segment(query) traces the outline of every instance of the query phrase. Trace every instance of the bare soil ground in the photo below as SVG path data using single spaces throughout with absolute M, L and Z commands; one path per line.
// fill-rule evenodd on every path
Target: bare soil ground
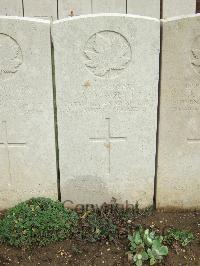
M 103 265 L 113 266 L 120 265 L 131 265 L 128 261 L 126 253 L 128 250 L 128 242 L 126 236 L 121 235 L 118 240 L 114 242 L 110 242 L 106 240 L 100 242 L 90 243 L 78 240 L 67 240 L 44 247 L 35 247 L 31 249 L 23 249 L 11 247 L 4 245 L 0 245 L 0 265 L 69 265 L 90 265 L 94 266 Z M 194 233 L 197 239 L 187 246 L 188 247 L 183 248 L 178 245 L 171 246 L 169 254 L 162 264 L 168 266 L 185 266 L 189 265 L 194 266 L 200 266 L 200 212 L 154 212 L 151 214 L 132 221 L 133 226 L 139 224 L 148 227 L 154 225 L 162 233 L 170 227 L 174 227 L 179 229 L 188 230 Z

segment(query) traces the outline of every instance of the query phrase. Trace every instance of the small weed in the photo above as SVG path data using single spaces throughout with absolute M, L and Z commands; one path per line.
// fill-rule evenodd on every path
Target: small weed
M 78 254 L 82 254 L 83 253 L 81 249 L 76 245 L 72 245 L 71 249 L 73 254 L 78 255 Z
M 95 242 L 99 240 L 106 239 L 113 240 L 114 237 L 116 233 L 116 227 L 113 223 L 112 220 L 106 217 L 102 217 L 98 215 L 95 213 L 88 211 L 80 218 L 79 225 L 79 231 L 77 232 L 78 238 L 89 241 L 90 242 Z
M 126 238 L 129 233 L 132 232 L 132 229 L 135 224 L 135 220 L 139 218 L 140 217 L 148 216 L 152 214 L 153 210 L 153 206 L 150 206 L 144 209 L 140 209 L 138 203 L 134 204 L 128 204 L 124 205 L 122 204 L 118 204 L 115 198 L 112 198 L 111 202 L 109 203 L 104 203 L 100 209 L 93 210 L 89 210 L 90 214 L 95 213 L 96 215 L 96 219 L 98 220 L 102 219 L 104 222 L 105 220 L 110 224 L 112 223 L 115 227 L 115 234 L 113 234 L 111 238 L 117 239 Z M 85 211 L 81 213 L 84 216 L 89 212 Z
M 186 246 L 192 241 L 195 239 L 194 235 L 190 232 L 182 230 L 178 230 L 173 228 L 167 231 L 164 239 L 167 244 L 172 245 L 174 241 L 175 241 L 179 242 L 181 246 L 185 247 Z
M 168 247 L 163 245 L 163 237 L 159 235 L 155 235 L 157 234 L 153 231 L 151 231 L 148 229 L 144 230 L 140 225 L 137 230 L 132 234 L 134 235 L 129 235 L 128 238 L 130 242 L 130 250 L 129 255 L 131 254 L 132 255 L 132 259 L 133 265 L 139 266 L 143 266 L 143 262 L 148 261 L 150 265 L 154 265 L 162 261 L 164 256 L 168 255 Z

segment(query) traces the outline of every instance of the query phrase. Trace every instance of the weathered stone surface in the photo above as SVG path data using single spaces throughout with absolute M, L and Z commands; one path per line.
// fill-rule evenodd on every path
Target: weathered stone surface
M 23 13 L 22 0 L 0 0 L 0 15 L 5 16 L 23 16 Z
M 27 17 L 32 17 L 45 19 L 56 20 L 57 18 L 57 0 L 23 0 L 24 6 L 24 16 Z
M 112 197 L 123 203 L 126 199 L 131 203 L 138 201 L 142 207 L 152 204 L 153 200 L 155 165 L 157 106 L 157 96 L 159 65 L 159 35 L 160 27 L 159 20 L 128 15 L 109 15 L 94 15 L 78 17 L 53 23 L 53 36 L 55 53 L 59 142 L 62 201 L 71 200 L 76 203 L 95 203 L 100 204 L 105 201 L 109 202 Z
M 0 20 L 0 121 L 0 209 L 6 208 L 12 206 L 16 203 L 34 196 L 45 196 L 55 198 L 57 197 L 56 160 L 55 149 L 54 121 L 51 65 L 50 26 L 49 22 L 45 21 L 30 19 L 11 17 L 1 17 Z
M 96 0 L 92 0 L 92 12 L 95 13 L 126 13 L 126 0 L 100 0 L 102 1 Z
M 144 16 L 148 16 L 158 18 L 159 20 L 160 16 L 160 0 L 139 0 L 135 1 L 131 0 L 127 0 L 127 13 Z
M 162 72 L 161 85 L 161 101 L 159 139 L 158 168 L 157 203 L 159 208 L 164 207 L 195 208 L 200 206 L 200 112 L 200 15 L 177 19 L 171 19 L 164 21 L 163 30 Z
M 163 0 L 163 18 L 167 18 L 175 16 L 185 15 L 194 14 L 196 13 L 196 0 Z
M 63 18 L 70 16 L 75 16 L 80 15 L 93 13 L 92 12 L 91 0 L 58 0 L 58 5 L 59 17 L 60 19 Z

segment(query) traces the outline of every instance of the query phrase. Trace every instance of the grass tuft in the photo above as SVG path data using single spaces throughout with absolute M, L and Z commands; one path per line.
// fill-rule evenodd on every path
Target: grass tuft
M 21 203 L 10 209 L 8 211 L 4 218 L 0 222 L 0 242 L 8 244 L 16 247 L 29 246 L 35 244 L 40 246 L 44 246 L 50 243 L 61 240 L 65 239 L 73 234 L 75 228 L 78 222 L 78 215 L 73 211 L 65 209 L 63 204 L 58 201 L 54 201 L 50 199 L 41 197 L 39 198 L 33 198 Z

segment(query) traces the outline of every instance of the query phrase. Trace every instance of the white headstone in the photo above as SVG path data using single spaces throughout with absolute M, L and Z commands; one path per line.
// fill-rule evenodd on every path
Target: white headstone
M 3 16 L 23 16 L 23 13 L 22 0 L 0 0 L 0 15 Z
M 32 17 L 44 19 L 56 20 L 57 18 L 57 0 L 23 0 L 24 8 L 24 16 L 27 17 Z
M 159 19 L 160 17 L 160 0 L 127 0 L 127 13 L 132 14 L 144 16 L 154 17 Z
M 175 16 L 185 15 L 194 14 L 196 13 L 196 0 L 163 0 L 163 18 L 167 18 Z
M 100 0 L 102 1 L 96 0 L 92 0 L 92 13 L 126 13 L 126 0 Z
M 152 204 L 154 191 L 157 111 L 157 97 L 159 66 L 159 38 L 160 24 L 158 20 L 136 16 L 104 14 L 85 16 L 58 21 L 53 23 L 53 36 L 55 51 L 56 81 L 57 93 L 58 122 L 60 161 L 61 187 L 62 201 L 71 200 L 76 203 L 95 203 L 99 204 L 110 201 L 112 197 L 123 203 L 127 201 L 135 204 L 137 200 L 142 207 Z
M 91 0 L 58 0 L 58 9 L 59 17 L 60 19 L 65 18 L 69 16 L 74 16 L 86 14 L 90 14 L 92 11 Z
M 0 118 L 0 209 L 7 208 L 23 200 L 28 199 L 34 196 L 43 196 L 57 198 L 56 158 L 55 151 L 54 120 L 52 79 L 51 72 L 51 55 L 50 32 L 50 25 L 48 21 L 28 19 L 12 17 L 1 17 L 0 20 Z
M 200 207 L 200 15 L 177 19 L 170 19 L 163 22 L 163 40 L 162 63 L 161 92 L 160 120 L 158 164 L 157 205 L 160 208 L 165 207 L 192 208 Z

